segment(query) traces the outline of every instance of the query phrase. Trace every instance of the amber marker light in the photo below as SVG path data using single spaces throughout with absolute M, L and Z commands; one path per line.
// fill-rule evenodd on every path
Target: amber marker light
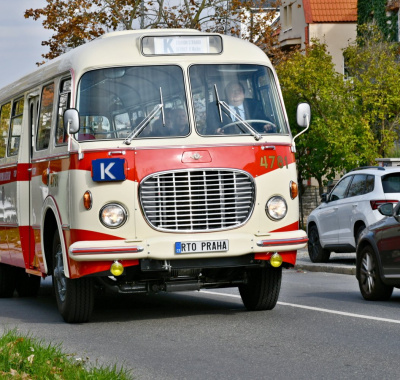
M 114 261 L 112 265 L 111 264 L 110 272 L 116 277 L 117 277 L 123 274 L 124 270 L 124 268 L 122 264 L 118 261 Z
M 290 195 L 292 199 L 295 199 L 298 195 L 298 186 L 296 182 L 292 181 L 290 181 Z
M 92 195 L 90 191 L 86 191 L 83 196 L 83 202 L 85 209 L 90 210 L 92 207 Z
M 270 262 L 271 266 L 275 267 L 279 267 L 281 266 L 283 261 L 282 256 L 277 253 L 274 253 L 271 257 Z

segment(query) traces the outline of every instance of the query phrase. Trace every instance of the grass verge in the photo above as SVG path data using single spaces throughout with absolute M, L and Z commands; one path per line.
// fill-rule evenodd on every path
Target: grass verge
M 0 338 L 0 379 L 43 380 L 51 379 L 64 380 L 83 380 L 87 379 L 106 380 L 128 380 L 132 379 L 129 371 L 122 368 L 118 369 L 116 365 L 96 367 L 86 365 L 85 361 L 72 355 L 66 354 L 61 351 L 60 345 L 45 344 L 43 341 L 27 336 L 22 336 L 15 330 L 6 331 Z

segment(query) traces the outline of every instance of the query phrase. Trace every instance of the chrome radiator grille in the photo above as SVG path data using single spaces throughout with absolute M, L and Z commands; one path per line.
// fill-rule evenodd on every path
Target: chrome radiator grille
M 150 224 L 155 228 L 160 230 L 189 232 L 194 231 L 206 231 L 226 229 L 237 227 L 245 223 L 250 216 L 254 207 L 255 189 L 253 178 L 246 172 L 228 169 L 209 170 L 193 170 L 162 172 L 149 176 L 141 183 L 139 191 L 141 205 L 145 216 Z

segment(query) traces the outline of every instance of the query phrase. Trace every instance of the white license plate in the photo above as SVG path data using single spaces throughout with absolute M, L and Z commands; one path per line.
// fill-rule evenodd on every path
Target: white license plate
M 229 250 L 229 240 L 215 240 L 213 241 L 202 241 L 180 242 L 175 242 L 175 253 L 178 254 L 194 253 L 211 252 L 223 252 Z

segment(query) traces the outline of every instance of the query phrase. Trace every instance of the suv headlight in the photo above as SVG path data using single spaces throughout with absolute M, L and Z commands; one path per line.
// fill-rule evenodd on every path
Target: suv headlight
M 117 228 L 121 226 L 126 222 L 127 218 L 127 212 L 125 208 L 119 204 L 115 203 L 111 203 L 104 205 L 100 211 L 100 220 L 103 225 L 109 228 Z
M 279 196 L 272 196 L 267 202 L 265 207 L 266 213 L 269 218 L 273 220 L 280 220 L 284 218 L 286 216 L 287 212 L 287 204 L 283 197 Z

